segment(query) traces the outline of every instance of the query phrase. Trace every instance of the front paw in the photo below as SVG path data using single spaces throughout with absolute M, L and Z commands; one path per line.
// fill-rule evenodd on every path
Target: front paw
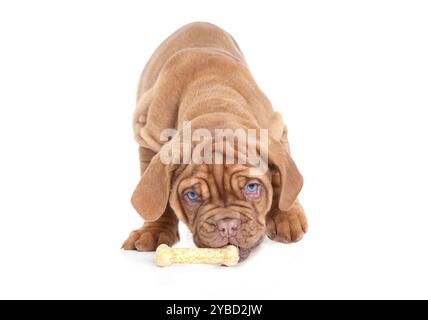
M 157 247 L 161 244 L 166 244 L 170 246 L 178 242 L 179 238 L 178 230 L 172 230 L 168 228 L 149 226 L 150 227 L 144 226 L 138 230 L 132 231 L 128 238 L 123 244 L 122 249 L 126 250 L 149 251 L 155 251 Z
M 308 228 L 307 220 L 302 207 L 298 204 L 295 208 L 293 207 L 290 211 L 284 212 L 277 209 L 267 216 L 266 221 L 266 233 L 270 239 L 280 242 L 287 243 L 291 243 L 296 242 L 302 239 Z

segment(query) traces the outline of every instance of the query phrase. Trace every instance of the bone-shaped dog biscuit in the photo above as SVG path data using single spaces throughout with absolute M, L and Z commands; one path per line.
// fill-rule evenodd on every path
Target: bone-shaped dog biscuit
M 221 248 L 172 248 L 165 244 L 162 244 L 157 247 L 156 254 L 156 261 L 158 266 L 167 266 L 176 263 L 210 264 L 222 264 L 228 266 L 232 266 L 237 264 L 239 260 L 239 252 L 237 247 L 231 245 Z

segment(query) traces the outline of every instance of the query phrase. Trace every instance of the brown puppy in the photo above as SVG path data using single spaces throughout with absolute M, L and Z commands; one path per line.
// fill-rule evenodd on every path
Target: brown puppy
M 152 251 L 161 243 L 172 245 L 179 240 L 178 221 L 183 221 L 193 233 L 196 245 L 203 247 L 221 247 L 229 243 L 238 246 L 242 258 L 247 257 L 251 250 L 261 242 L 266 234 L 273 240 L 288 243 L 300 240 L 307 230 L 307 222 L 303 209 L 296 198 L 303 184 L 303 179 L 290 155 L 287 137 L 287 131 L 280 114 L 274 111 L 269 101 L 258 87 L 251 75 L 242 53 L 233 38 L 219 27 L 206 23 L 192 23 L 181 28 L 164 41 L 154 53 L 143 71 L 139 84 L 137 96 L 137 106 L 134 117 L 135 138 L 140 146 L 141 179 L 132 196 L 132 204 L 145 221 L 142 228 L 132 232 L 122 247 L 127 250 Z M 216 129 L 268 129 L 268 171 L 255 174 L 255 164 L 243 163 L 212 164 L 208 162 L 173 163 L 165 164 L 161 155 L 162 147 L 185 136 L 183 124 L 190 120 L 192 130 L 202 129 L 214 134 Z M 178 129 L 172 140 L 161 139 L 161 133 L 168 128 Z M 258 135 L 255 149 L 260 150 L 262 143 Z M 204 140 L 205 144 L 217 144 L 217 140 Z M 178 158 L 183 159 L 184 142 Z M 195 151 L 197 145 L 192 141 L 190 149 Z M 234 157 L 240 151 L 234 146 Z

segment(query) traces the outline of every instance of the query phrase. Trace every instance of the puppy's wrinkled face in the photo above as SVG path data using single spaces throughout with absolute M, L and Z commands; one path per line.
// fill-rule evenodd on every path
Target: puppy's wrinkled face
M 239 164 L 217 164 L 203 165 L 190 164 L 180 170 L 177 170 L 170 196 L 170 204 L 180 219 L 186 223 L 192 232 L 195 244 L 201 247 L 222 247 L 228 244 L 233 244 L 239 248 L 241 258 L 247 257 L 251 250 L 263 240 L 265 233 L 265 217 L 271 205 L 272 195 L 271 176 L 269 172 L 251 177 L 249 167 Z

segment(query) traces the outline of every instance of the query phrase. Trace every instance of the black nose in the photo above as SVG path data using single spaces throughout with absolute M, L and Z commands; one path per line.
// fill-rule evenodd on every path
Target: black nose
M 221 236 L 226 237 L 235 237 L 240 226 L 241 222 L 239 219 L 235 219 L 227 218 L 226 219 L 222 219 L 220 220 L 216 223 L 217 229 Z

